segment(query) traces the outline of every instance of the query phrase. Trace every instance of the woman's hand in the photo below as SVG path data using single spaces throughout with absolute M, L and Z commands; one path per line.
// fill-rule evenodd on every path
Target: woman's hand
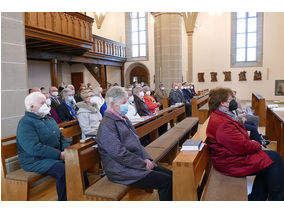
M 65 155 L 64 151 L 60 153 L 60 158 L 61 160 L 65 160 Z
M 151 170 L 155 167 L 154 166 L 152 162 L 148 159 L 143 160 L 145 161 L 146 165 L 146 169 Z

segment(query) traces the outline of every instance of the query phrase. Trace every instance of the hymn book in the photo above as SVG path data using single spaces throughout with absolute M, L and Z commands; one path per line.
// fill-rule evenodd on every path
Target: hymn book
M 203 148 L 204 144 L 203 142 L 202 144 L 202 140 L 199 139 L 195 140 L 189 139 L 185 141 L 182 146 L 181 151 L 189 151 L 187 150 L 195 151 L 199 151 Z

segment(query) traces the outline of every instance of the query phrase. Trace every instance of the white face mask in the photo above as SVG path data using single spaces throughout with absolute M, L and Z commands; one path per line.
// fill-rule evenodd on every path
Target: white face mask
M 144 97 L 144 92 L 142 90 L 139 94 L 139 95 L 141 98 Z
M 152 94 L 150 93 L 152 92 L 148 91 L 147 90 L 146 95 L 150 96 Z
M 165 87 L 161 87 L 161 90 L 165 90 Z
M 90 101 L 91 104 L 96 104 L 100 103 L 100 98 L 97 96 L 95 96 L 91 98 Z
M 178 86 L 176 86 L 175 88 L 177 91 L 178 87 Z
M 184 86 L 181 86 L 181 89 L 184 89 Z
M 134 100 L 134 96 L 130 96 L 128 100 L 131 102 L 135 101 Z
M 38 112 L 41 116 L 45 116 L 49 113 L 50 109 L 50 107 L 49 107 L 45 104 L 44 104 L 39 108 Z
M 51 104 L 51 99 L 49 98 L 47 100 L 46 98 L 46 103 L 49 107 Z
M 53 92 L 51 93 L 53 97 L 54 95 L 55 97 L 58 96 L 58 92 Z

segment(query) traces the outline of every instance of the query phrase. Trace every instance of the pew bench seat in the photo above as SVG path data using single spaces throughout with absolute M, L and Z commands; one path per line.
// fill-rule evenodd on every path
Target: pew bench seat
M 44 177 L 46 177 L 46 175 L 42 175 L 37 173 L 24 171 L 23 169 L 20 169 L 16 170 L 7 174 L 6 177 L 7 179 L 11 180 L 15 180 L 31 182 L 35 182 L 35 181 L 40 179 Z
M 209 110 L 208 101 L 207 103 L 200 107 L 199 110 Z
M 247 188 L 247 184 L 246 177 L 233 177 L 224 175 L 217 171 L 212 167 L 208 178 L 208 184 L 204 191 L 204 194 L 201 200 L 206 201 L 247 201 L 248 199 Z

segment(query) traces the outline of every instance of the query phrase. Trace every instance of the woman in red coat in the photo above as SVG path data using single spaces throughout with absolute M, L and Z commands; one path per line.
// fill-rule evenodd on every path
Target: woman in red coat
M 284 200 L 284 167 L 282 158 L 280 154 L 271 150 L 268 150 L 261 146 L 258 142 L 250 140 L 249 136 L 243 125 L 233 113 L 229 111 L 235 104 L 234 102 L 232 89 L 227 88 L 217 88 L 210 91 L 209 96 L 209 110 L 212 112 L 210 118 L 207 128 L 207 142 L 213 166 L 216 170 L 225 175 L 237 177 L 242 177 L 252 175 L 256 175 L 256 176 L 253 186 L 252 193 L 248 196 L 249 200 Z
M 150 87 L 146 86 L 143 87 L 144 93 L 144 98 L 145 104 L 146 104 L 148 108 L 151 113 L 155 113 L 156 108 L 159 108 L 160 104 L 161 103 L 156 103 L 155 99 L 153 99 L 155 98 L 151 96 L 151 91 Z

